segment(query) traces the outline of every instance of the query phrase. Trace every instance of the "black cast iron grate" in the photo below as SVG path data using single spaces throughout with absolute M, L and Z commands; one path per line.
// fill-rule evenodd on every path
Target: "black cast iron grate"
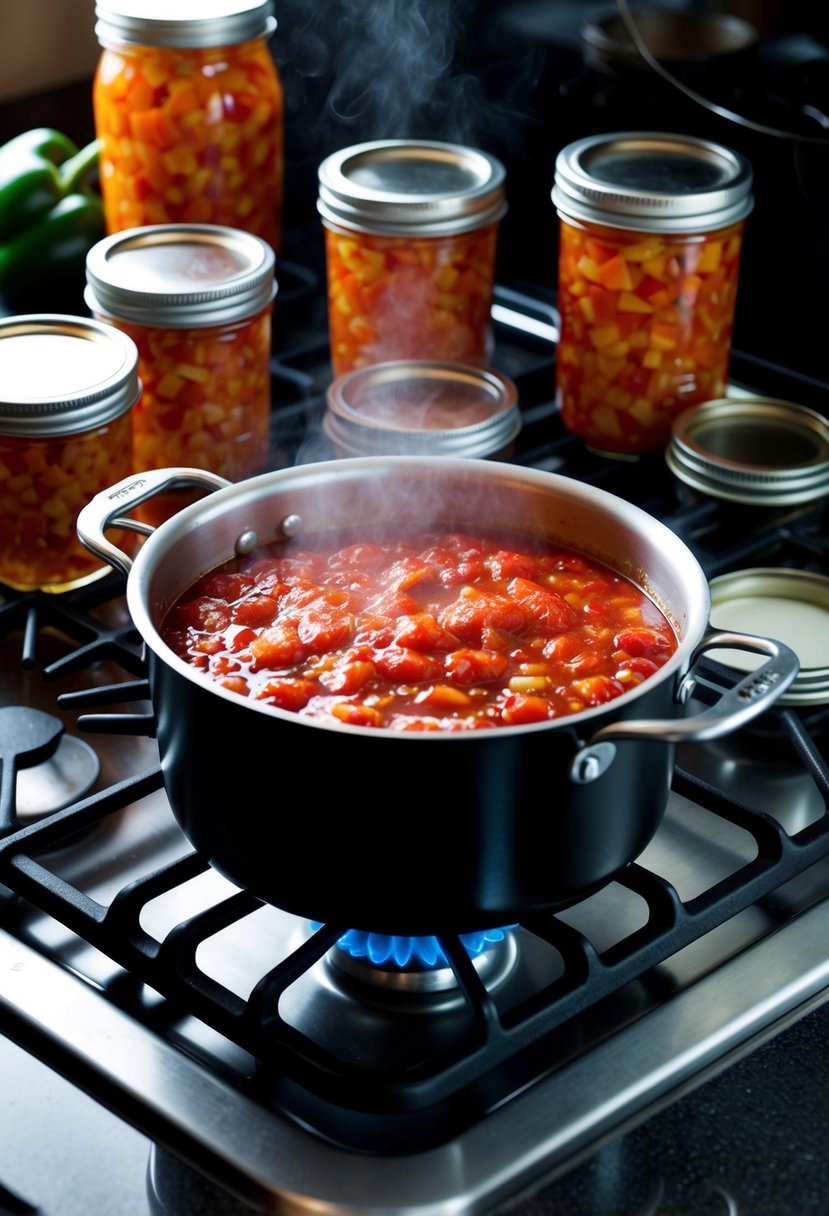
M 176 1013 L 192 1015 L 249 1054 L 257 1064 L 248 1082 L 251 1093 L 335 1141 L 364 1150 L 388 1151 L 440 1142 L 554 1067 L 568 1041 L 564 1032 L 633 982 L 659 986 L 657 966 L 829 855 L 829 812 L 791 835 L 772 817 L 679 767 L 674 775 L 673 791 L 748 833 L 757 849 L 752 859 L 685 901 L 669 881 L 637 862 L 615 880 L 643 901 L 647 911 L 640 927 L 603 949 L 557 914 L 532 914 L 519 930 L 554 953 L 560 962 L 552 978 L 506 1009 L 499 1006 L 455 934 L 439 938 L 460 992 L 467 1028 L 458 1041 L 414 1066 L 374 1068 L 367 1062 L 333 1054 L 281 1015 L 281 997 L 331 950 L 351 925 L 326 924 L 264 973 L 245 999 L 204 971 L 198 962 L 199 946 L 263 906 L 247 892 L 237 891 L 169 930 L 160 940 L 142 928 L 142 913 L 150 902 L 210 869 L 207 860 L 191 851 L 123 886 L 105 906 L 59 875 L 49 860 L 61 845 L 163 787 L 160 767 L 152 766 L 31 824 L 8 823 L 0 847 L 0 882 L 59 922 L 162 997 Z M 559 470 L 635 501 L 673 527 L 694 550 L 709 576 L 761 557 L 763 562 L 825 571 L 827 563 L 824 510 L 749 527 L 712 503 L 687 507 L 678 503 L 661 459 L 630 464 L 594 457 L 560 429 L 550 397 L 550 345 L 510 331 L 498 347 L 519 388 L 525 424 L 516 463 Z M 3 589 L 0 636 L 22 633 L 21 664 L 34 667 L 40 630 L 49 629 L 66 636 L 66 654 L 43 667 L 42 678 L 51 683 L 106 659 L 117 663 L 126 675 L 118 684 L 66 694 L 57 700 L 65 710 L 147 699 L 138 637 L 128 623 L 102 624 L 101 606 L 122 596 L 123 580 L 113 575 L 92 586 L 58 597 Z M 323 405 L 324 344 L 316 341 L 275 354 L 273 374 L 278 465 L 296 458 Z M 772 710 L 779 745 L 788 748 L 829 804 L 829 770 L 820 745 L 826 723 L 788 709 Z M 76 724 L 82 732 L 153 735 L 152 713 L 84 713 Z M 694 695 L 711 701 L 732 678 L 726 669 L 706 660 Z

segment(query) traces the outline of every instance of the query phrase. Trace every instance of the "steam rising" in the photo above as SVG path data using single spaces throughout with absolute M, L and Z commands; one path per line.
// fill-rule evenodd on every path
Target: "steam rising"
M 518 63 L 503 37 L 490 39 L 491 45 L 481 54 L 482 36 L 496 27 L 497 0 L 324 0 L 309 4 L 306 0 L 281 0 L 277 13 L 279 24 L 274 48 L 285 75 L 288 112 L 295 111 L 304 144 L 316 159 L 334 148 L 365 140 L 399 138 L 433 138 L 485 147 L 492 151 L 527 114 L 520 101 L 522 90 L 534 83 L 540 64 L 523 48 Z
M 431 139 L 483 149 L 500 158 L 507 168 L 507 197 L 511 210 L 510 167 L 532 156 L 531 145 L 544 120 L 531 97 L 544 72 L 544 51 L 517 37 L 505 20 L 512 0 L 276 0 L 277 30 L 272 44 L 286 96 L 286 231 L 297 243 L 299 261 L 316 260 L 316 269 L 324 276 L 322 229 L 316 209 L 318 164 L 332 151 L 366 141 L 390 139 Z M 331 458 L 332 452 L 326 438 L 312 428 L 296 457 L 297 465 Z

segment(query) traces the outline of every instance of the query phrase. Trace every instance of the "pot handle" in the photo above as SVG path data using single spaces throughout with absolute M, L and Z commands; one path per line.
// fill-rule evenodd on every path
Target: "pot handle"
M 113 486 L 98 493 L 79 513 L 76 526 L 78 536 L 82 544 L 101 560 L 128 574 L 132 566 L 132 559 L 105 537 L 107 528 L 114 527 L 148 536 L 155 531 L 153 527 L 122 514 L 167 489 L 174 487 L 195 486 L 211 491 L 224 488 L 233 483 L 221 477 L 204 470 L 184 467 L 170 467 L 128 476 Z
M 717 648 L 742 649 L 770 656 L 768 661 L 725 691 L 715 704 L 699 714 L 674 720 L 624 720 L 611 723 L 599 730 L 576 754 L 571 764 L 570 777 L 575 783 L 586 784 L 601 776 L 609 767 L 615 755 L 615 742 L 622 740 L 651 740 L 666 743 L 702 742 L 723 736 L 741 727 L 769 708 L 794 680 L 799 670 L 799 661 L 794 651 L 779 641 L 749 634 L 715 631 L 704 637 L 693 652 L 689 669 L 677 689 L 677 700 L 681 705 L 688 700 L 695 684 L 694 665 L 706 650 Z

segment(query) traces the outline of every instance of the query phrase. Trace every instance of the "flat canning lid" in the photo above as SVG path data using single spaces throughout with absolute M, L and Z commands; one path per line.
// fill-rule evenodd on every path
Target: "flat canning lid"
M 692 488 L 719 499 L 760 506 L 786 506 L 809 502 L 829 493 L 829 421 L 818 412 L 798 404 L 776 399 L 716 399 L 684 411 L 675 419 L 665 456 L 668 466 L 677 477 Z
M 323 159 L 318 171 L 319 187 L 318 210 L 328 225 L 352 231 L 382 235 L 449 235 L 470 231 L 500 220 L 506 211 L 504 167 L 496 158 L 480 150 L 442 142 L 394 140 L 369 142 L 340 150 Z
M 782 567 L 745 569 L 711 579 L 711 623 L 714 628 L 740 631 L 779 640 L 794 650 L 800 662 L 800 673 L 780 699 L 778 704 L 793 706 L 820 705 L 829 703 L 829 577 L 808 571 Z M 713 652 L 711 656 L 741 671 L 751 671 L 764 660 L 747 652 L 725 650 Z
M 161 328 L 198 328 L 220 325 L 252 318 L 272 303 L 276 290 L 273 249 L 262 239 L 236 229 L 211 225 L 169 224 L 134 228 L 103 238 L 87 254 L 85 300 L 91 311 L 114 319 Z
M 74 434 L 99 427 L 124 413 L 133 406 L 139 397 L 138 352 L 134 341 L 108 324 L 64 314 L 27 314 L 0 319 L 0 434 L 25 438 L 49 438 Z
M 95 32 L 100 45 L 114 49 L 124 45 L 162 47 L 176 49 L 193 49 L 237 45 L 245 41 L 271 35 L 276 27 L 272 0 L 201 0 L 195 7 L 187 0 L 110 0 L 97 3 Z
M 561 150 L 556 159 L 552 199 L 560 215 L 636 231 L 691 234 L 719 229 L 745 218 L 753 208 L 751 165 L 740 153 L 709 141 L 688 136 L 647 132 L 632 132 L 592 136 L 572 143 Z
M 458 364 L 413 360 L 386 361 L 342 375 L 329 387 L 323 428 L 330 439 L 349 455 L 381 455 L 410 454 L 482 458 L 498 452 L 514 439 L 522 426 L 515 383 L 495 371 Z

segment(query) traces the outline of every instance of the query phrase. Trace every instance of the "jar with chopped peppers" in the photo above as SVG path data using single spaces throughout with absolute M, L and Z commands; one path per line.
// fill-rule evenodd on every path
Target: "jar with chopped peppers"
M 239 228 L 261 237 L 278 253 L 282 236 L 284 157 L 283 89 L 268 43 L 276 25 L 270 0 L 223 0 L 193 9 L 182 0 L 162 0 L 138 5 L 129 0 L 107 0 L 96 5 L 96 33 L 102 49 L 92 90 L 96 134 L 101 141 L 100 182 L 108 233 L 151 224 L 206 223 Z
M 723 396 L 727 387 L 741 250 L 746 219 L 753 206 L 751 168 L 741 155 L 717 144 L 689 137 L 645 132 L 593 136 L 565 147 L 557 156 L 553 197 L 559 219 L 558 301 L 562 324 L 556 362 L 557 398 L 563 424 L 593 449 L 614 456 L 631 456 L 666 449 L 674 418 L 686 408 Z
M 153 225 L 105 237 L 88 252 L 86 267 L 86 303 L 93 315 L 125 332 L 138 347 L 142 397 L 132 416 L 134 462 L 139 470 L 178 466 L 202 468 L 235 482 L 265 470 L 269 451 L 271 398 L 270 387 L 271 317 L 276 289 L 273 251 L 266 242 L 246 232 L 212 225 Z M 183 499 L 173 494 L 159 497 L 141 511 L 144 521 L 157 525 L 183 505 Z
M 325 231 L 331 364 L 335 375 L 389 360 L 416 359 L 484 366 L 492 351 L 491 313 L 498 225 L 506 210 L 503 166 L 493 157 L 479 150 L 445 143 L 395 140 L 360 144 L 331 154 L 320 164 L 318 205 Z
M 139 396 L 138 353 L 132 340 L 108 326 L 84 318 L 60 314 L 25 314 L 0 320 L 0 581 L 16 589 L 61 592 L 99 578 L 110 570 L 77 539 L 76 520 L 81 508 L 111 484 L 117 469 L 124 478 L 132 472 L 130 412 Z

